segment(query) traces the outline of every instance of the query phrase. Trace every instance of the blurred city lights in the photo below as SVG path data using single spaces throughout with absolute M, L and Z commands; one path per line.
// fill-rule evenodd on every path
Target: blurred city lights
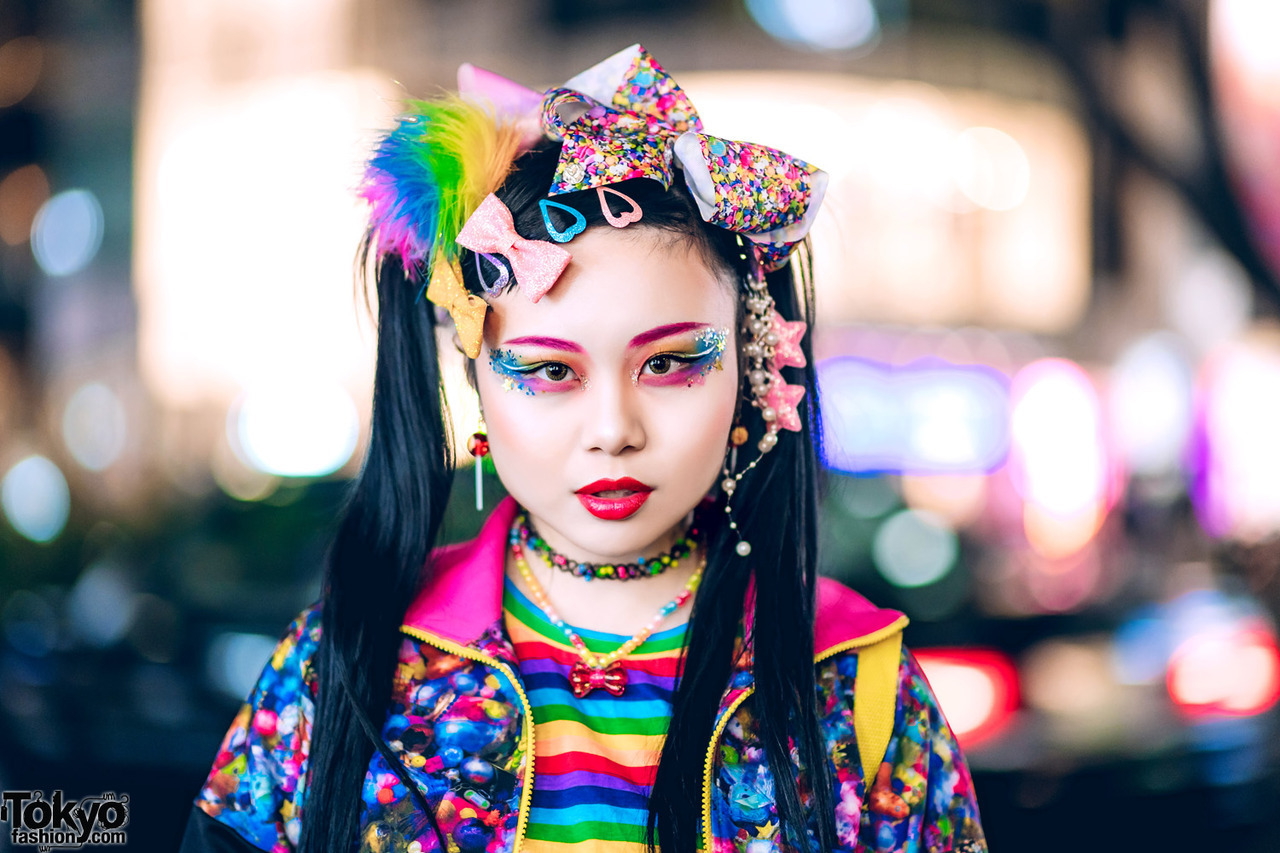
M 1019 682 L 1016 667 L 1007 654 L 993 650 L 968 648 L 964 649 L 929 648 L 913 652 L 937 697 L 939 705 L 962 747 L 968 749 L 996 735 L 1007 726 L 1019 704 Z
M 32 36 L 22 36 L 7 41 L 0 46 L 0 108 L 9 107 L 19 102 L 31 92 L 39 80 L 43 62 L 43 48 L 39 40 Z
M 941 92 L 931 87 L 920 86 L 878 99 L 866 112 L 855 131 L 856 144 L 870 167 L 869 178 L 887 192 L 929 202 L 948 211 L 954 207 L 955 177 L 954 162 L 956 132 L 951 121 L 949 105 Z
M 1023 582 L 1035 613 L 1065 613 L 1080 609 L 1099 593 L 1103 582 L 1102 563 L 1094 542 L 1068 554 L 1054 555 L 1033 552 L 1025 555 Z M 1064 518 L 1046 513 L 1031 502 L 1024 507 L 1024 529 L 1032 542 L 1039 542 L 1041 553 L 1046 549 L 1046 543 L 1075 543 L 1094 528 L 1083 528 L 1088 518 L 1079 516 Z
M 1029 649 L 1023 661 L 1023 687 L 1028 706 L 1051 714 L 1080 719 L 1098 716 L 1115 701 L 1117 686 L 1110 664 L 1109 648 L 1106 644 L 1087 640 L 1052 639 L 1043 641 Z
M 42 205 L 33 222 L 31 232 L 32 250 L 39 265 L 49 276 L 65 276 L 79 271 L 91 262 L 100 247 L 104 228 L 102 208 L 95 195 L 88 190 L 76 189 L 61 192 L 51 197 Z
M 848 75 L 772 71 L 681 74 L 681 82 L 707 124 L 724 136 L 772 145 L 823 167 L 831 176 L 830 188 L 811 232 L 815 248 L 815 278 L 824 324 L 883 322 L 956 326 L 967 324 L 1053 333 L 1071 329 L 1086 309 L 1090 287 L 1089 146 L 1079 122 L 1059 106 L 916 82 L 859 80 Z M 969 200 L 962 187 L 967 187 L 980 201 Z M 981 202 L 1001 210 L 993 215 Z
M 340 385 L 315 382 L 299 382 L 262 386 L 247 392 L 229 412 L 228 428 L 233 447 L 238 447 L 249 464 L 266 473 L 294 477 L 321 476 L 334 472 L 349 460 L 356 446 L 359 435 L 359 420 L 356 408 L 349 394 Z
M 851 472 L 965 473 L 986 472 L 1003 462 L 1008 448 L 1008 393 L 1003 377 L 984 367 L 950 365 L 936 360 L 922 361 L 899 368 L 849 356 L 821 361 L 818 371 L 822 400 L 822 423 L 825 460 L 830 467 Z
M 1206 249 L 1196 253 L 1190 261 L 1182 265 L 1168 286 L 1162 289 L 1166 312 L 1174 328 L 1194 343 L 1203 353 L 1226 344 L 1238 337 L 1246 330 L 1253 311 L 1252 287 L 1247 275 L 1236 260 L 1220 249 Z
M 103 471 L 118 459 L 125 446 L 127 434 L 127 423 L 125 409 L 118 396 L 103 383 L 93 382 L 80 387 L 71 397 L 64 410 L 62 421 L 63 439 L 71 455 L 85 468 L 94 471 Z
M 1116 631 L 1113 638 L 1112 662 L 1118 683 L 1130 685 L 1155 684 L 1165 678 L 1168 659 L 1171 653 L 1169 628 L 1161 610 L 1154 606 L 1146 606 L 1126 620 Z
M 1030 165 L 1024 150 L 1012 136 L 995 128 L 983 127 L 972 127 L 961 132 L 955 141 L 955 182 L 966 197 L 979 206 L 994 211 L 1004 211 L 1014 209 L 1026 199 L 1031 179 Z
M 881 476 L 836 477 L 833 484 L 832 494 L 838 498 L 844 512 L 857 519 L 869 520 L 883 517 L 900 506 L 900 498 L 889 478 Z
M 983 475 L 903 475 L 901 482 L 903 496 L 907 504 L 913 508 L 928 511 L 946 520 L 952 526 L 957 528 L 970 524 L 979 518 L 986 506 L 988 478 Z
M 44 172 L 38 165 L 30 164 L 11 171 L 0 183 L 0 240 L 11 246 L 18 246 L 29 240 L 33 223 L 36 215 L 49 196 L 49 182 Z
M 1246 68 L 1260 76 L 1280 76 L 1280 52 L 1276 48 L 1276 40 L 1280 30 L 1280 5 L 1272 0 L 1213 0 L 1210 14 L 1213 27 L 1218 30 L 1225 41 L 1227 47 Z
M 130 629 L 137 607 L 137 597 L 128 576 L 120 566 L 108 561 L 101 561 L 87 567 L 71 589 L 66 604 L 67 620 L 71 631 L 80 639 L 93 646 L 107 647 L 123 639 Z
M 1280 151 L 1275 144 L 1275 129 L 1280 118 L 1280 55 L 1275 48 L 1280 28 L 1280 7 L 1269 0 L 1213 0 L 1208 14 L 1209 67 L 1228 169 L 1251 229 L 1256 234 L 1258 248 L 1276 270 L 1280 265 Z
M 359 166 L 375 129 L 386 126 L 399 94 L 388 90 L 384 77 L 364 72 L 333 72 L 250 81 L 236 87 L 216 88 L 197 101 L 168 102 L 159 96 L 173 90 L 168 80 L 144 101 L 140 127 L 135 262 L 139 299 L 139 348 L 142 373 L 163 403 L 180 408 L 203 404 L 225 405 L 269 369 L 339 381 L 348 389 L 367 388 L 371 382 L 374 334 L 354 313 L 352 264 L 367 216 L 352 189 L 359 183 Z M 306 144 L 276 145 L 272 141 L 297 139 L 299 116 L 306 116 Z M 183 65 L 173 73 L 190 74 L 199 69 Z
M 206 676 L 213 687 L 229 697 L 241 700 L 250 693 L 277 644 L 276 639 L 266 635 L 238 632 L 224 632 L 214 637 L 207 651 L 205 661 Z
M 1103 439 L 1099 401 L 1087 374 L 1076 364 L 1063 359 L 1041 359 L 1023 368 L 1014 378 L 1012 389 L 1013 405 L 1011 421 L 1013 448 L 1010 459 L 1013 482 L 1026 503 L 1024 529 L 1034 549 L 1048 557 L 1063 557 L 1080 549 L 1093 537 L 1105 517 L 1112 476 Z
M 1203 369 L 1202 427 L 1204 432 L 1195 498 L 1201 523 L 1210 534 L 1257 541 L 1280 529 L 1280 451 L 1276 436 L 1280 434 L 1280 348 L 1273 336 L 1259 335 L 1231 346 L 1211 357 Z
M 62 473 L 54 463 L 43 456 L 31 455 L 18 462 L 8 471 L 0 485 L 0 503 L 9 522 L 19 534 L 34 542 L 48 542 L 57 537 L 67 524 L 70 508 L 70 496 L 67 483 Z
M 1240 716 L 1259 714 L 1273 707 L 1280 698 L 1280 655 L 1274 635 L 1270 631 L 1255 629 L 1230 632 L 1208 631 L 1190 636 L 1175 649 L 1169 661 L 1167 687 L 1170 697 L 1179 708 L 1188 714 Z
M 1143 338 L 1128 347 L 1121 355 L 1113 367 L 1108 388 L 1108 401 L 1115 444 L 1130 471 L 1139 474 L 1150 475 L 1179 470 L 1193 423 L 1193 371 L 1181 340 L 1169 332 L 1159 332 Z
M 830 50 L 850 49 L 865 44 L 879 33 L 879 20 L 873 0 L 746 0 L 746 7 L 750 15 L 765 32 L 781 41 L 817 49 Z
M 239 501 L 252 502 L 266 499 L 276 492 L 282 482 L 280 477 L 257 469 L 236 454 L 229 443 L 218 445 L 210 462 L 210 469 L 215 482 L 228 495 Z
M 885 578 L 898 587 L 909 588 L 926 586 L 940 580 L 954 567 L 959 549 L 956 535 L 944 520 L 927 512 L 905 508 L 887 519 L 877 530 L 872 545 L 872 555 L 876 567 Z
M 154 663 L 171 663 L 182 645 L 183 623 L 177 608 L 170 602 L 151 593 L 143 593 L 135 596 L 134 618 L 128 636 L 131 644 L 143 658 Z
M 9 596 L 0 612 L 0 626 L 8 643 L 20 652 L 33 657 L 43 657 L 53 649 L 58 639 L 58 621 L 56 611 L 45 598 L 32 591 L 19 589 Z

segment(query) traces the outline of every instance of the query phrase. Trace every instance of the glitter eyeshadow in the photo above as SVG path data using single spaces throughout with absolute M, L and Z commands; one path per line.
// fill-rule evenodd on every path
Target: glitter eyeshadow
M 539 393 L 560 392 L 586 387 L 586 377 L 575 377 L 578 381 L 577 385 L 561 380 L 557 382 L 538 374 L 550 364 L 561 364 L 553 360 L 525 360 L 510 349 L 495 348 L 490 350 L 489 361 L 491 370 L 501 381 L 507 391 L 518 391 L 528 396 L 532 396 Z M 575 376 L 572 368 L 566 367 L 569 377 Z
M 510 349 L 494 348 L 489 351 L 489 364 L 493 373 L 501 379 L 504 388 L 508 391 L 518 390 L 530 397 L 534 394 L 532 378 L 529 374 L 530 365 L 524 364 Z
M 694 351 L 687 353 L 659 353 L 649 358 L 664 356 L 674 363 L 669 373 L 654 375 L 642 375 L 643 366 L 632 379 L 638 383 L 643 380 L 645 384 L 662 387 L 678 385 L 692 386 L 703 383 L 707 374 L 714 370 L 723 369 L 723 355 L 728 341 L 728 329 L 707 327 L 699 332 L 694 339 Z

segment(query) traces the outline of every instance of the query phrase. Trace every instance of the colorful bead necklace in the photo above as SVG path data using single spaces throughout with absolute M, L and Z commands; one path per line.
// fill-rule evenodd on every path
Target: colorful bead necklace
M 515 525 L 519 527 L 520 541 L 554 567 L 579 577 L 591 580 L 596 578 L 626 580 L 643 577 L 653 577 L 679 565 L 679 561 L 689 555 L 695 546 L 699 531 L 696 520 L 687 533 L 678 540 L 669 551 L 648 559 L 641 557 L 636 563 L 598 564 L 580 562 L 557 553 L 535 531 L 522 512 L 516 518 Z
M 626 670 L 617 662 L 645 642 L 669 615 L 685 604 L 697 589 L 705 564 L 705 559 L 692 574 L 679 594 L 659 610 L 647 625 L 616 649 L 604 655 L 597 655 L 589 650 L 579 634 L 561 618 L 536 580 L 525 558 L 517 519 L 512 528 L 509 540 L 517 568 L 525 582 L 535 603 L 553 624 L 563 632 L 581 659 L 571 668 L 570 681 L 574 695 L 580 699 L 596 689 L 604 689 L 616 696 L 622 696 L 628 680 Z

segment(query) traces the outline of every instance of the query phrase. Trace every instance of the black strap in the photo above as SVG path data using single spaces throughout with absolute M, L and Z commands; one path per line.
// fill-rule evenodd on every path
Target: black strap
M 229 826 L 210 816 L 197 806 L 193 805 L 182 841 L 179 853 L 261 853 L 260 849 L 245 839 Z

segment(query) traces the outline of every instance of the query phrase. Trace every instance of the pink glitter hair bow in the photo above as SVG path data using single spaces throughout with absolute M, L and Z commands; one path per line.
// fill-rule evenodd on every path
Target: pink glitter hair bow
M 612 56 L 545 94 L 542 103 L 542 129 L 564 143 L 549 195 L 597 188 L 634 178 L 653 178 L 669 188 L 673 179 L 673 164 L 678 164 L 704 220 L 749 238 L 763 267 L 770 271 L 785 265 L 794 246 L 811 228 L 827 184 L 826 173 L 799 159 L 767 146 L 718 138 L 702 132 L 702 123 L 688 96 L 642 46 L 636 44 Z
M 512 215 L 504 203 L 492 193 L 485 198 L 466 222 L 456 238 L 456 243 L 478 253 L 497 253 L 507 257 L 520 288 L 532 301 L 537 302 L 556 281 L 572 258 L 568 251 L 550 242 L 523 238 L 515 231 Z

